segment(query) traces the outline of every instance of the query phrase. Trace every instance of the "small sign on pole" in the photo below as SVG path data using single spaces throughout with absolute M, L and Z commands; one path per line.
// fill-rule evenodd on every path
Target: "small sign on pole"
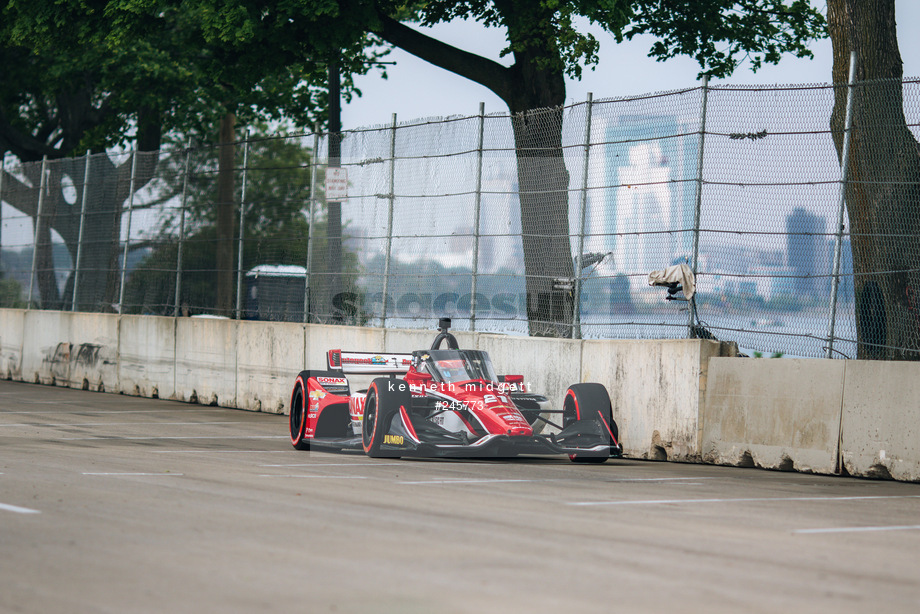
M 347 169 L 339 167 L 327 167 L 325 177 L 325 193 L 327 202 L 331 201 L 335 202 L 347 200 L 347 190 L 348 186 Z

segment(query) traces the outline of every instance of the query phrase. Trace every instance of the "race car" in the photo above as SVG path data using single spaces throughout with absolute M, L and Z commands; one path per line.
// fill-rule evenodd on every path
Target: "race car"
M 374 458 L 423 457 L 512 457 L 522 454 L 568 455 L 573 462 L 600 463 L 623 454 L 607 388 L 597 383 L 575 383 L 566 390 L 562 410 L 550 410 L 547 397 L 527 391 L 522 374 L 498 376 L 486 351 L 459 349 L 456 338 L 449 332 L 450 318 L 441 318 L 438 333 L 430 348 L 406 354 L 351 352 L 338 349 L 327 351 L 327 369 L 302 371 L 297 377 L 292 391 L 289 422 L 292 445 L 300 451 L 313 447 L 361 451 Z M 365 390 L 352 391 L 348 375 L 377 375 Z M 546 416 L 561 415 L 561 425 Z M 544 426 L 554 427 L 549 434 L 543 435 Z

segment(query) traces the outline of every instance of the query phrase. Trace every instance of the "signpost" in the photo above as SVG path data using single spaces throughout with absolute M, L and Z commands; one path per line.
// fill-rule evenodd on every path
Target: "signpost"
M 348 185 L 347 172 L 346 168 L 329 166 L 326 170 L 325 179 L 325 194 L 327 202 L 339 202 L 347 200 L 347 191 Z

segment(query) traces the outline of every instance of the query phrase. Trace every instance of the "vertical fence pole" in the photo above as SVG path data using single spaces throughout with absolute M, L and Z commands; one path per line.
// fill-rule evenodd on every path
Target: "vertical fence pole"
M 127 260 L 130 243 L 130 237 L 136 177 L 136 171 L 138 152 L 136 146 L 132 156 L 132 161 L 131 174 L 129 188 L 129 195 L 128 214 L 125 243 L 123 254 L 121 276 L 121 280 L 119 292 L 118 312 L 120 315 L 123 311 L 125 290 Z
M 190 168 L 191 137 L 189 137 L 187 143 L 185 165 L 181 203 L 180 220 L 180 228 L 177 251 L 177 262 L 175 294 L 174 317 L 178 317 L 181 312 L 181 288 L 183 264 L 183 252 L 185 233 L 187 197 Z
M 479 102 L 479 131 L 477 153 L 476 188 L 474 210 L 474 236 L 473 259 L 471 290 L 471 317 L 470 321 L 471 331 L 475 332 L 476 326 L 477 289 L 480 239 L 480 222 L 483 164 L 484 132 L 484 124 L 485 102 Z
M 391 256 L 393 232 L 393 220 L 395 200 L 395 153 L 397 116 L 394 112 L 392 115 L 392 122 L 390 146 L 390 164 L 389 181 L 387 235 L 384 272 L 382 304 L 382 308 L 381 327 L 385 328 L 386 317 L 388 305 L 389 277 L 390 273 Z
M 856 64 L 857 56 L 856 51 L 851 51 L 845 118 L 845 126 L 841 164 L 841 177 L 839 195 L 839 212 L 835 245 L 831 296 L 830 303 L 830 315 L 826 353 L 826 358 L 833 358 L 833 349 L 835 333 L 836 310 L 838 295 L 842 241 L 846 203 L 846 194 L 849 166 L 849 155 L 852 124 L 852 110 L 856 71 Z
M 703 171 L 705 136 L 708 100 L 708 85 L 709 75 L 704 73 L 702 81 L 702 94 L 698 151 L 697 159 L 698 163 L 696 186 L 694 223 L 693 232 L 693 251 L 691 265 L 691 269 L 695 279 L 698 273 L 698 266 L 700 235 L 703 177 Z M 697 325 L 696 316 L 695 294 L 689 303 L 688 328 L 689 336 L 693 338 L 693 329 Z
M 317 198 L 316 184 L 317 180 L 319 137 L 319 127 L 318 124 L 314 126 L 313 135 L 313 147 L 311 157 L 310 204 L 307 252 L 305 284 L 304 299 L 304 322 L 309 323 L 310 319 L 309 315 L 310 303 L 311 281 L 312 266 L 314 243 L 314 228 Z
M 572 333 L 572 339 L 581 339 L 581 327 L 580 312 L 584 243 L 586 223 L 587 197 L 587 191 L 589 164 L 590 143 L 592 123 L 593 93 L 589 92 L 587 96 L 586 106 L 586 121 L 584 143 L 583 174 L 581 188 L 580 223 L 578 246 L 576 254 L 573 322 Z
M 3 269 L 2 264 L 2 209 L 3 181 L 5 173 L 6 152 L 5 151 L 1 160 L 0 158 L 0 273 Z
M 236 320 L 241 319 L 242 286 L 243 278 L 243 259 L 244 237 L 244 223 L 246 208 L 247 174 L 248 168 L 248 160 L 250 148 L 250 128 L 246 129 L 246 139 L 244 149 L 244 155 L 242 181 L 239 222 L 238 257 L 236 308 Z
M 34 224 L 33 254 L 30 279 L 29 292 L 27 308 L 31 310 L 32 304 L 34 283 L 37 272 L 37 261 L 40 221 L 42 214 L 46 181 L 47 155 L 44 155 L 42 160 L 38 202 L 37 207 L 37 212 Z
M 76 260 L 74 268 L 74 279 L 71 310 L 74 313 L 77 309 L 77 299 L 79 287 L 79 276 L 82 257 L 84 233 L 86 205 L 88 194 L 88 189 L 91 159 L 90 150 L 88 149 L 85 155 L 85 164 L 83 185 L 81 197 L 81 209 Z

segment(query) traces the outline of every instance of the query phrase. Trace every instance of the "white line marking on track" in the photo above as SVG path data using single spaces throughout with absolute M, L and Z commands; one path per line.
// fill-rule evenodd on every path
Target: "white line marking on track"
M 321 479 L 369 479 L 365 476 L 338 476 L 316 475 L 292 474 L 285 475 L 269 474 L 262 474 L 257 477 L 274 478 L 298 478 Z
M 707 480 L 716 479 L 709 477 L 675 477 L 671 478 L 613 478 L 604 481 L 617 483 L 624 482 L 657 482 L 688 481 Z
M 793 531 L 793 533 L 800 534 L 822 534 L 845 533 L 870 532 L 913 530 L 920 530 L 920 525 L 902 525 L 900 526 L 883 526 L 861 527 L 822 528 L 816 529 L 801 529 Z
M 197 450 L 156 450 L 151 452 L 155 454 L 257 454 L 290 454 L 290 451 L 268 450 L 203 450 L 199 449 Z
M 138 472 L 83 472 L 82 475 L 93 476 L 182 476 L 185 474 L 177 473 L 160 473 Z
M 326 463 L 319 462 L 315 463 L 281 464 L 268 464 L 258 465 L 261 467 L 279 468 L 292 467 L 333 467 L 344 466 L 348 467 L 355 466 L 398 466 L 405 465 L 405 463 L 377 463 L 367 462 L 345 463 Z
M 445 479 L 443 480 L 411 481 L 404 481 L 398 482 L 399 484 L 414 485 L 427 485 L 450 484 L 474 484 L 497 483 L 514 483 L 519 482 L 523 483 L 538 482 L 561 481 L 558 479 L 471 479 Z
M 215 422 L 122 422 L 100 423 L 91 422 L 66 424 L 55 423 L 35 424 L 18 423 L 0 424 L 0 427 L 85 427 L 114 426 L 129 425 L 133 426 L 152 425 L 204 425 L 227 424 L 241 424 L 237 422 L 213 421 Z
M 685 504 L 712 503 L 762 502 L 814 501 L 818 502 L 825 501 L 835 502 L 840 501 L 859 501 L 893 499 L 918 499 L 920 495 L 910 495 L 896 496 L 871 496 L 809 497 L 772 497 L 744 498 L 696 499 L 641 500 L 602 501 L 586 502 L 567 502 L 566 505 L 575 506 L 615 506 L 638 505 Z
M 40 514 L 41 512 L 37 510 L 22 507 L 6 504 L 0 503 L 0 510 L 8 511 L 16 513 L 25 514 Z
M 67 438 L 59 438 L 65 441 L 92 440 L 112 440 L 116 441 L 151 440 L 178 440 L 215 439 L 235 440 L 246 439 L 288 439 L 288 436 L 253 436 L 231 435 L 225 435 L 221 436 L 146 436 L 142 437 L 102 436 L 89 437 Z
M 102 410 L 76 409 L 68 411 L 10 411 L 0 410 L 0 415 L 6 414 L 29 415 L 67 415 L 71 414 L 84 415 L 130 414 L 145 413 L 187 413 L 191 410 L 181 408 L 175 409 L 151 410 Z

